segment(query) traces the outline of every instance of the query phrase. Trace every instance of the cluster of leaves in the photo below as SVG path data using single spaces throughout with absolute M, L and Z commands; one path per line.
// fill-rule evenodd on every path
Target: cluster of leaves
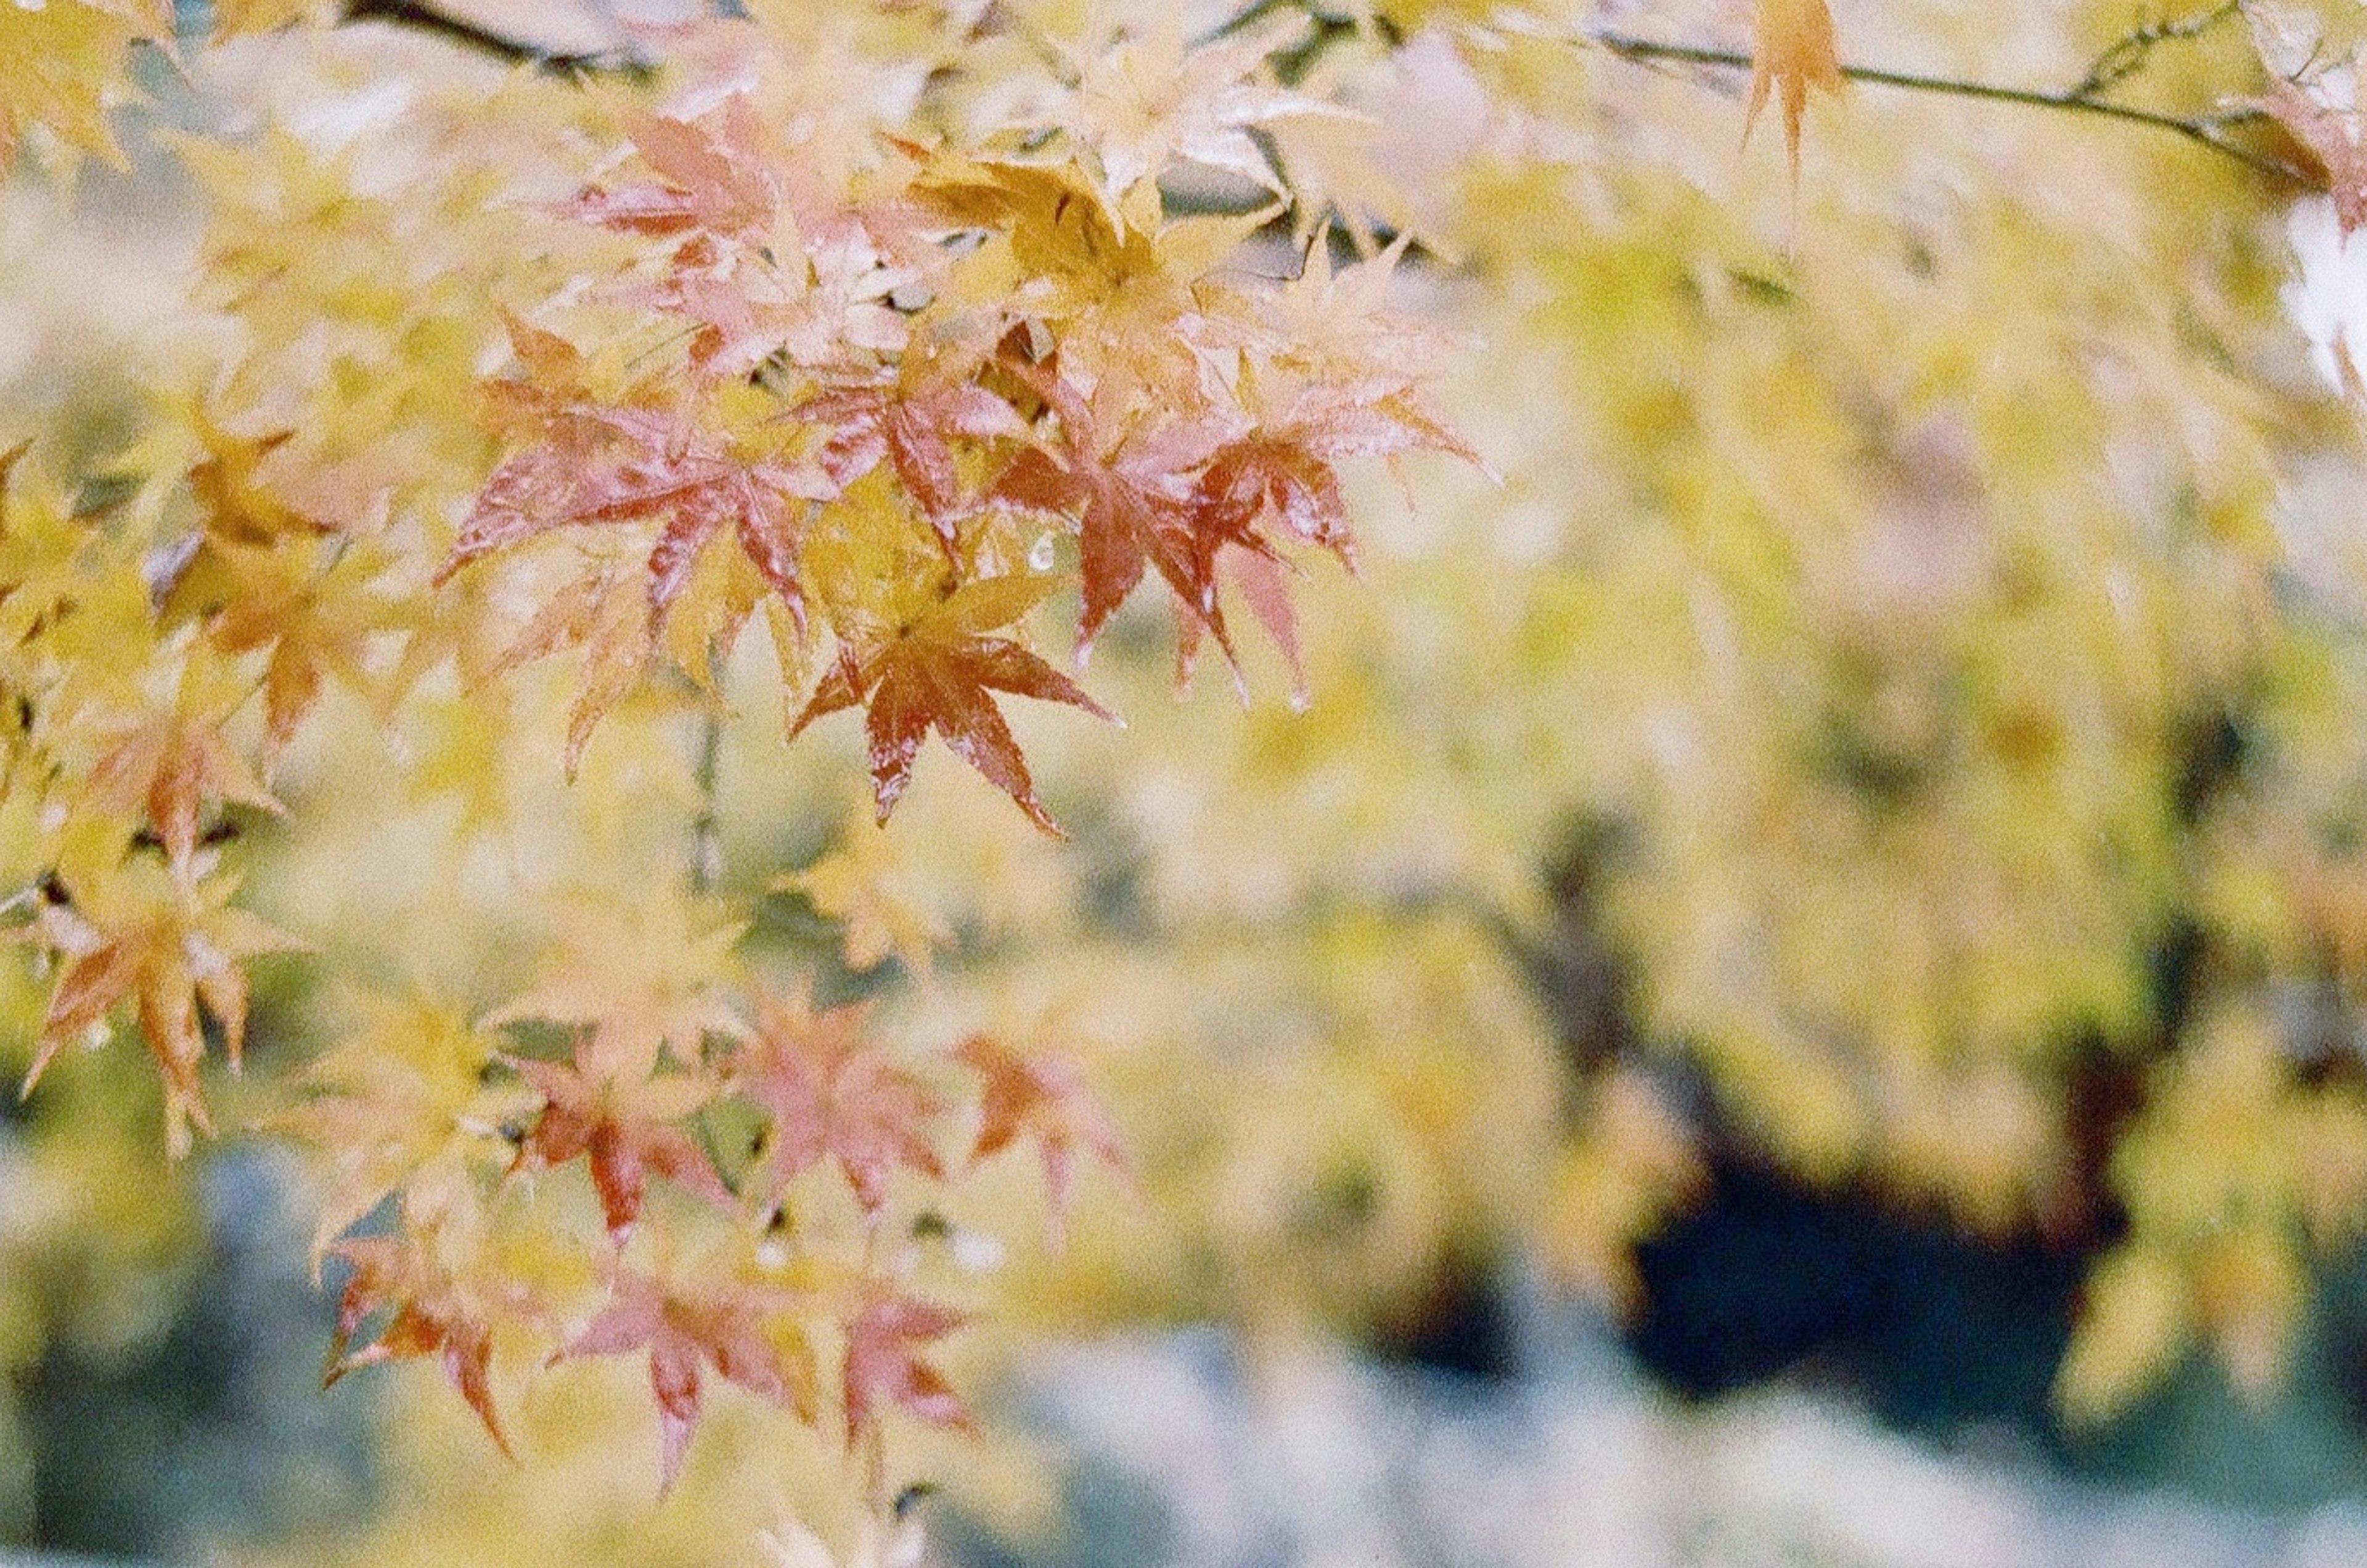
M 1078 660 L 1151 574 L 1172 599 L 1182 669 L 1208 639 L 1238 668 L 1240 604 L 1296 660 L 1288 581 L 1300 551 L 1351 555 L 1340 463 L 1428 448 L 1467 455 L 1416 392 L 1431 335 L 1384 305 L 1394 254 L 1334 272 L 1328 236 L 1302 212 L 1297 243 L 1251 243 L 1286 211 L 1278 156 L 1356 181 L 1354 118 L 1272 76 L 1303 19 L 1191 46 L 1174 26 L 1112 39 L 1092 25 L 1048 57 L 1027 18 L 785 5 L 652 37 L 664 73 L 570 87 L 368 28 L 285 32 L 188 54 L 197 88 L 249 106 L 236 136 L 176 143 L 207 214 L 196 298 L 126 436 L 95 455 L 51 438 L 14 450 L 0 471 L 6 869 L 46 987 L 28 1090 L 66 1046 L 136 1032 L 155 1058 L 172 1152 L 213 1123 L 205 1058 L 243 1056 L 257 956 L 302 947 L 240 894 L 250 868 L 282 876 L 337 789 L 313 783 L 357 712 L 391 742 L 422 795 L 460 795 L 471 832 L 518 819 L 493 774 L 535 698 L 521 665 L 575 649 L 583 670 L 549 771 L 579 769 L 603 716 L 638 703 L 628 752 L 686 702 L 712 731 L 741 631 L 763 620 L 792 734 L 842 708 L 866 710 L 872 796 L 884 821 L 932 729 L 1048 830 L 1052 826 L 997 697 L 1014 694 L 1104 711 L 1030 644 L 1027 618 L 1066 586 L 1079 592 Z M 912 1280 L 914 1218 L 1014 1143 L 1039 1148 L 1056 1217 L 1079 1154 L 1113 1155 L 1114 1137 L 1066 1070 L 966 1032 L 957 1050 L 907 1062 L 886 1052 L 857 1009 L 823 1010 L 726 974 L 736 922 L 684 916 L 504 990 L 481 963 L 454 987 L 501 1005 L 367 1002 L 277 1122 L 320 1144 L 332 1176 L 314 1254 L 344 1272 L 333 1376 L 388 1359 L 434 1359 L 504 1448 L 504 1368 L 622 1355 L 646 1359 L 671 1485 L 713 1379 L 735 1382 L 866 1457 L 876 1495 L 889 1410 L 943 1426 L 966 1419 L 930 1348 L 965 1318 Z M 117 97 L 135 32 L 90 31 L 108 11 L 59 0 L 93 57 L 0 55 L 12 69 Z M 1214 212 L 1172 215 L 1161 184 L 1192 168 L 1216 179 Z M 216 40 L 308 18 L 289 8 L 226 6 Z M 1047 88 L 1015 109 L 994 96 L 1015 51 Z M 96 152 L 105 125 L 13 96 Z M 630 889 L 645 906 L 683 877 L 676 864 Z M 682 819 L 624 825 L 663 851 Z M 691 883 L 720 874 L 693 831 Z
M 292 943 L 231 901 L 239 877 L 221 863 L 218 841 L 233 819 L 210 816 L 215 809 L 276 810 L 248 759 L 221 728 L 254 690 L 232 671 L 234 627 L 175 612 L 172 580 L 152 582 L 150 530 L 81 511 L 69 496 L 16 479 L 6 489 L 10 663 L 5 684 L 17 718 L 10 740 L 11 853 L 34 908 L 25 933 L 56 971 L 28 1085 L 65 1044 L 99 1033 L 120 1005 L 131 1005 L 164 1084 L 168 1137 L 176 1151 L 187 1150 L 191 1125 L 208 1124 L 197 1071 L 206 1050 L 200 1010 L 217 1024 L 225 1052 L 237 1062 L 247 1020 L 246 960 Z
M 632 125 L 632 162 L 566 204 L 570 217 L 629 238 L 615 272 L 571 288 L 556 316 L 586 343 L 522 321 L 510 329 L 520 374 L 489 389 L 499 424 L 518 448 L 495 471 L 460 531 L 442 575 L 495 559 L 535 586 L 538 609 L 509 657 L 577 647 L 585 669 L 568 741 L 572 765 L 598 718 L 661 652 L 702 686 L 760 606 L 791 690 L 826 646 L 813 690 L 789 728 L 862 706 L 878 815 L 886 820 L 931 730 L 1050 830 L 997 693 L 1106 711 L 1024 642 L 1025 617 L 1070 580 L 1080 591 L 1078 660 L 1128 595 L 1154 571 L 1172 595 L 1184 670 L 1204 637 L 1239 662 L 1220 590 L 1229 582 L 1285 652 L 1295 648 L 1285 547 L 1350 553 L 1337 463 L 1421 449 L 1466 450 L 1421 405 L 1415 388 L 1426 333 L 1385 308 L 1386 257 L 1335 277 L 1319 238 L 1296 277 L 1279 286 L 1240 271 L 1242 243 L 1282 210 L 1271 203 L 1238 216 L 1167 217 L 1159 181 L 1178 158 L 1279 184 L 1247 132 L 1309 110 L 1293 95 L 1248 84 L 1278 40 L 1262 36 L 1160 63 L 1123 60 L 1085 82 L 1066 123 L 1022 123 L 981 145 L 843 144 L 743 93 L 688 118 L 644 115 Z M 1140 125 L 1150 104 L 1102 104 L 1164 64 L 1184 73 L 1156 88 L 1193 110 Z
M 1206 636 L 1233 656 L 1219 570 L 1288 649 L 1283 545 L 1348 551 L 1337 461 L 1455 444 L 1415 398 L 1416 332 L 1380 307 L 1381 261 L 1335 280 L 1324 254 L 1285 286 L 1223 270 L 1276 207 L 1233 218 L 1164 218 L 1158 181 L 1179 157 L 1240 170 L 1262 157 L 1246 131 L 1310 104 L 1248 83 L 1279 40 L 1263 35 L 1195 55 L 1186 85 L 1219 89 L 1215 118 L 1142 129 L 1141 104 L 1102 102 L 1152 68 L 1130 59 L 1060 124 L 1002 127 L 1017 154 L 881 141 L 878 126 L 805 119 L 739 91 L 690 118 L 629 109 L 629 164 L 558 204 L 562 217 L 622 237 L 605 263 L 563 274 L 565 303 L 588 348 L 513 316 L 507 333 L 520 372 L 486 388 L 492 433 L 511 445 L 455 532 L 441 538 L 436 502 L 482 457 L 448 414 L 455 367 L 482 355 L 482 315 L 459 304 L 508 275 L 481 220 L 420 257 L 427 214 L 354 186 L 353 165 L 285 133 L 241 152 L 189 149 L 224 209 L 209 259 L 217 297 L 249 339 L 228 373 L 119 460 L 130 497 L 10 491 L 13 771 L 42 905 L 32 935 L 60 971 L 34 1069 L 131 1000 L 164 1073 L 175 1148 L 206 1115 L 196 1080 L 205 1010 L 234 1061 L 244 1028 L 243 960 L 286 942 L 230 903 L 221 810 L 277 810 L 262 782 L 335 677 L 389 712 L 447 658 L 473 679 L 561 647 L 586 657 L 566 754 L 572 770 L 595 722 L 662 650 L 702 686 L 760 604 L 793 691 L 820 677 L 791 728 L 845 706 L 866 708 L 875 792 L 884 818 L 931 728 L 1049 828 L 993 693 L 1100 706 L 1025 645 L 1019 622 L 1070 576 L 1082 588 L 1079 654 L 1150 569 L 1174 592 L 1184 657 Z M 683 47 L 718 73 L 778 58 L 757 28 L 722 24 Z M 440 585 L 484 559 L 508 571 L 426 624 L 418 576 L 425 555 Z M 232 739 L 233 717 L 261 693 L 261 735 Z M 435 207 L 463 212 L 498 186 L 436 194 Z M 1058 535 L 1075 538 L 1073 575 L 1046 561 Z M 537 607 L 506 640 L 492 628 L 520 601 Z M 375 399 L 356 402 L 357 379 L 392 364 Z M 385 276 L 385 254 L 414 255 L 415 279 Z
M 287 1120 L 323 1151 L 334 1171 L 315 1247 L 345 1267 L 333 1377 L 387 1359 L 434 1356 L 497 1444 L 509 1448 L 493 1393 L 497 1351 L 546 1366 L 586 1356 L 644 1355 L 660 1419 L 662 1483 L 672 1485 L 698 1418 L 707 1373 L 738 1384 L 868 1454 L 877 1477 L 881 1424 L 892 1410 L 934 1425 L 966 1425 L 964 1404 L 928 1359 L 930 1346 L 962 1325 L 963 1312 L 914 1293 L 910 1260 L 887 1244 L 907 1233 L 914 1209 L 972 1168 L 1023 1141 L 1039 1151 L 1059 1206 L 1080 1152 L 1116 1159 L 1116 1144 L 1098 1112 L 1058 1066 L 1033 1065 L 981 1034 L 946 1053 L 906 1058 L 889 1050 L 859 1004 L 817 1010 L 806 991 L 728 994 L 722 978 L 738 930 L 686 931 L 683 908 L 659 904 L 632 913 L 586 908 L 575 940 L 532 991 L 473 1024 L 455 1010 L 420 1002 L 368 1004 L 360 1028 L 307 1069 L 311 1094 Z M 523 1055 L 502 1040 L 535 1025 L 554 1040 L 544 1055 Z M 393 1229 L 345 1233 L 387 1205 Z

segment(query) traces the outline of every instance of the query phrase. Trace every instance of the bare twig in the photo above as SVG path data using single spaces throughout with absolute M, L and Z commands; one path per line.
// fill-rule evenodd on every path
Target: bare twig
M 2244 145 L 2231 134 L 2237 128 L 2268 118 L 2262 110 L 2248 108 L 2183 117 L 2112 102 L 2085 85 L 2055 91 L 1843 64 L 1840 72 L 1845 79 L 1880 86 L 2092 116 L 2172 133 L 2273 178 L 2304 184 L 2312 183 L 2306 172 L 2285 161 Z M 1749 71 L 1753 58 L 1746 52 L 1638 38 L 1607 29 L 1581 32 L 1580 39 L 1629 61 L 1682 63 L 1725 70 Z
M 2101 52 L 2085 76 L 2069 92 L 2072 96 L 2088 98 L 2101 96 L 2143 69 L 2153 50 L 2163 43 L 2194 39 L 2239 15 L 2242 0 L 2226 0 L 2209 10 L 2182 18 L 2159 20 L 2138 25 Z

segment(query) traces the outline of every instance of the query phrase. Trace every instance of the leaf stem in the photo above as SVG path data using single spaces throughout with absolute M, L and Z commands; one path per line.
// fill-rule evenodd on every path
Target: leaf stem
M 723 716 L 719 701 L 709 704 L 701 714 L 693 776 L 700 805 L 691 825 L 689 886 L 695 896 L 712 892 L 722 875 L 722 858 L 718 804 L 718 784 Z
M 2087 81 L 2068 89 L 2052 91 L 1848 64 L 1840 67 L 1844 79 L 1886 87 L 2093 116 L 2176 134 L 2270 177 L 2303 184 L 2313 183 L 2305 171 L 2283 160 L 2246 147 L 2228 135 L 2231 129 L 2267 118 L 2257 108 L 2185 118 L 2103 99 Z M 1680 63 L 1738 71 L 1751 70 L 1754 59 L 1748 52 L 1645 39 L 1604 28 L 1584 30 L 1578 39 L 1631 62 Z

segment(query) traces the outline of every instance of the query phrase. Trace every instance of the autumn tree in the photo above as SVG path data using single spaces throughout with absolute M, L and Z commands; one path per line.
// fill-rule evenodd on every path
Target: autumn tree
M 1716 1134 L 1815 1183 L 1863 1182 L 1988 1235 L 2032 1230 L 2100 1253 L 2059 1396 L 2076 1420 L 2140 1395 L 2191 1341 L 2264 1389 L 2366 1197 L 2355 679 L 2360 564 L 2335 502 L 2357 468 L 2355 17 L 2231 2 L 2165 20 L 2109 5 L 1940 7 L 1261 3 L 1204 17 L 1153 6 L 775 3 L 592 27 L 493 8 L 53 0 L 0 12 L 5 195 L 44 234 L 133 191 L 153 230 L 139 331 L 28 311 L 44 384 L 7 388 L 0 468 L 1 841 L 22 959 L 9 982 L 42 1179 L 105 1191 L 131 1156 L 40 1118 L 142 1049 L 139 1091 L 180 1157 L 204 1134 L 291 1138 L 312 1152 L 333 1380 L 422 1360 L 481 1449 L 572 1477 L 518 1533 L 571 1562 L 629 1505 L 644 1556 L 883 1553 L 897 1498 L 973 1434 L 977 1325 L 1229 1315 L 1270 1340 L 1417 1314 L 1454 1269 L 1524 1252 L 1576 1288 L 1633 1303 L 1632 1247 L 1696 1189 Z M 506 1472 L 415 1438 L 402 1551 L 460 1556 Z M 619 1442 L 640 1444 L 650 1492 L 586 1501 Z M 28 251 L 18 299 L 71 272 Z M 677 1484 L 729 1507 L 649 1512 Z

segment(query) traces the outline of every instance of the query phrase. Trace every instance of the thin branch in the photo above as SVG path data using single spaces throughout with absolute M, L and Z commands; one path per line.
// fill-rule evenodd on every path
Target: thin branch
M 1293 0 L 1251 0 L 1243 8 L 1232 14 L 1195 41 L 1196 45 L 1203 46 L 1216 42 L 1246 29 L 1276 12 L 1290 9 L 1304 9 Z
M 575 77 L 601 74 L 646 75 L 650 63 L 628 52 L 614 51 L 582 52 L 554 51 L 447 13 L 420 0 L 346 0 L 338 20 L 344 23 L 378 21 L 412 28 L 515 65 L 527 65 L 548 73 Z
M 2093 116 L 2173 133 L 2271 177 L 2304 184 L 2314 183 L 2305 171 L 2285 161 L 2245 146 L 2229 134 L 2233 129 L 2269 118 L 2256 108 L 2184 118 L 2113 102 L 2081 88 L 2049 91 L 1844 64 L 1840 71 L 1844 79 L 1886 87 Z M 1738 71 L 1752 69 L 1752 56 L 1746 52 L 1643 39 L 1606 29 L 1582 31 L 1580 39 L 1632 62 L 1680 63 Z
M 689 886 L 695 896 L 710 893 L 720 880 L 723 869 L 718 791 L 723 715 L 719 702 L 701 712 L 694 766 L 694 783 L 700 803 L 692 822 L 689 852 Z
M 2068 92 L 2073 97 L 2095 97 L 2143 70 L 2153 50 L 2160 44 L 2195 39 L 2238 15 L 2244 0 L 2224 0 L 2218 6 L 2187 17 L 2149 22 L 2133 28 L 2099 54 L 2086 75 Z

